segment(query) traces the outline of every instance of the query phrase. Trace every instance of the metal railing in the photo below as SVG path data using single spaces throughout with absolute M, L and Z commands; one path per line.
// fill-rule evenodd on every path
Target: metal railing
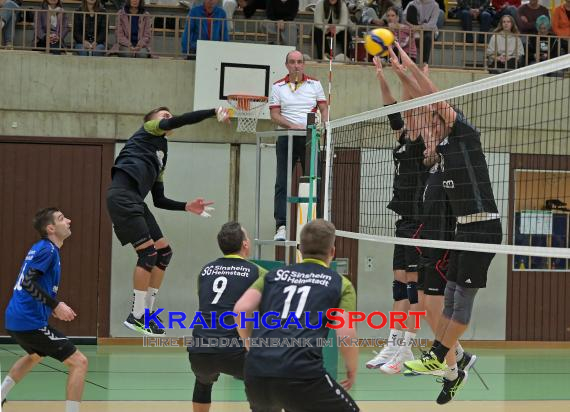
M 321 30 L 322 25 L 302 21 L 282 22 L 254 19 L 212 19 L 212 24 L 208 25 L 205 18 L 192 18 L 185 16 L 161 15 L 147 15 L 151 19 L 152 33 L 148 46 L 150 57 L 195 58 L 194 40 L 208 38 L 207 29 L 212 38 L 236 42 L 289 45 L 297 48 L 313 60 L 329 60 L 329 39 Z M 417 52 L 416 61 L 427 62 L 433 67 L 487 70 L 506 70 L 523 66 L 568 53 L 568 40 L 554 36 L 520 35 L 509 35 L 481 32 L 466 32 L 458 30 L 440 30 L 437 34 L 430 31 L 416 30 L 410 34 L 410 41 L 415 43 Z M 116 13 L 96 13 L 94 17 L 94 32 L 92 38 L 86 39 L 86 24 L 88 13 L 64 10 L 57 16 L 63 27 L 53 30 L 50 24 L 46 25 L 45 38 L 54 40 L 42 42 L 38 36 L 39 32 L 37 22 L 42 13 L 47 15 L 47 9 L 14 9 L 11 21 L 0 33 L 0 48 L 10 48 L 20 50 L 33 50 L 51 53 L 78 53 L 82 43 L 76 40 L 93 40 L 87 54 L 114 55 L 131 55 L 119 51 L 117 32 L 119 21 Z M 371 58 L 364 49 L 364 36 L 373 26 L 350 26 L 337 28 L 337 33 L 333 38 L 333 58 L 337 61 L 349 64 L 370 64 Z M 500 45 L 514 43 L 514 56 L 503 59 Z M 183 36 L 187 26 L 187 35 Z

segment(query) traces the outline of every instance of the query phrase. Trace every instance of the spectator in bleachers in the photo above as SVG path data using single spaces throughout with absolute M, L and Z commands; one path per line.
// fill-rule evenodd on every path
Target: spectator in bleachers
M 539 4 L 539 0 L 530 0 L 530 2 L 519 7 L 517 11 L 518 29 L 524 34 L 537 34 L 537 26 L 536 24 L 538 17 L 543 16 L 549 17 L 549 10 L 545 7 Z M 548 25 L 550 26 L 550 21 Z
M 225 11 L 217 5 L 218 0 L 205 0 L 203 4 L 196 5 L 190 10 L 183 34 L 182 39 L 182 53 L 195 55 L 198 40 L 229 41 L 229 34 Z
M 152 17 L 145 9 L 145 5 L 144 0 L 127 0 L 123 8 L 119 9 L 117 20 L 116 31 L 117 43 L 113 47 L 112 52 L 119 52 L 119 56 L 124 57 L 147 58 L 151 56 L 152 24 Z
M 0 0 L 0 46 L 5 45 L 8 47 L 12 47 L 12 36 L 15 30 L 15 25 L 17 18 L 16 11 L 20 6 L 12 0 Z
M 75 48 L 80 56 L 101 56 L 105 54 L 106 44 L 106 38 L 107 16 L 104 14 L 106 10 L 101 5 L 100 0 L 82 0 L 82 4 L 74 15 L 73 35 L 75 43 Z
M 400 23 L 399 10 L 395 7 L 391 7 L 386 11 L 386 16 L 389 28 L 394 32 L 396 39 L 404 51 L 415 61 L 417 57 L 417 51 L 413 33 L 411 27 L 404 23 Z
M 61 0 L 43 0 L 40 10 L 36 11 L 34 28 L 35 34 L 35 47 L 42 48 L 47 48 L 49 42 L 50 53 L 55 54 L 59 54 L 63 53 L 66 46 L 65 39 L 69 31 L 68 18 L 64 11 Z
M 266 15 L 269 20 L 275 21 L 275 23 L 269 23 L 267 27 L 268 34 L 270 34 L 278 37 L 278 43 L 291 46 L 296 46 L 297 40 L 297 28 L 295 24 L 287 23 L 294 21 L 298 13 L 299 5 L 299 0 L 267 0 L 266 9 Z M 274 43 L 271 39 L 269 43 Z
M 498 25 L 504 15 L 511 15 L 515 20 L 517 17 L 517 11 L 521 4 L 521 0 L 491 0 L 491 4 L 495 11 L 496 12 L 493 19 L 493 25 Z M 516 19 L 515 23 L 516 25 Z
M 558 40 L 551 31 L 550 19 L 546 15 L 542 15 L 537 18 L 535 23 L 538 36 L 529 38 L 528 45 L 529 59 L 530 63 L 535 63 L 546 60 L 558 56 Z
M 556 7 L 553 13 L 552 24 L 552 28 L 554 32 L 557 36 L 566 38 L 570 38 L 570 0 L 565 0 L 565 2 Z M 568 44 L 567 41 L 566 39 L 566 44 Z
M 367 2 L 365 7 L 363 9 L 360 23 L 364 25 L 379 26 L 387 26 L 388 24 L 386 13 L 390 7 L 396 7 L 394 3 L 390 0 L 372 0 Z M 398 14 L 400 18 L 401 13 L 401 9 L 398 9 Z
M 422 52 L 421 57 L 423 63 L 428 63 L 430 57 L 434 35 L 438 28 L 437 23 L 440 18 L 441 11 L 435 0 L 414 0 L 408 4 L 408 5 L 404 12 L 404 20 L 415 29 L 419 29 L 417 34 L 423 37 L 423 46 L 420 50 L 421 40 L 420 36 L 415 38 L 416 48 Z
M 490 31 L 493 18 L 494 12 L 490 7 L 490 0 L 459 0 L 457 16 L 460 19 L 462 30 L 469 32 L 473 31 L 473 19 L 478 20 L 480 24 L 479 31 L 482 32 L 486 32 Z M 466 42 L 471 43 L 473 40 L 473 34 L 466 34 Z M 484 35 L 479 34 L 477 37 L 479 43 L 484 43 Z
M 512 69 L 522 66 L 522 58 L 524 55 L 524 47 L 520 38 L 518 29 L 512 16 L 507 14 L 502 17 L 498 26 L 491 38 L 487 47 L 486 53 L 489 59 L 489 66 L 495 68 L 503 69 L 504 68 Z
M 446 3 L 447 5 L 448 0 L 434 0 L 438 4 L 439 10 L 439 14 L 436 26 L 440 29 L 442 29 L 445 23 Z M 391 0 L 394 4 L 394 6 L 402 10 L 406 10 L 407 6 L 414 0 Z
M 314 41 L 316 48 L 318 60 L 323 58 L 323 42 L 326 50 L 329 50 L 330 42 L 329 37 L 335 37 L 335 46 L 342 45 L 342 54 L 346 54 L 348 39 L 350 35 L 347 31 L 348 19 L 348 9 L 344 0 L 319 0 L 315 7 L 314 16 Z
M 247 19 L 251 18 L 255 13 L 257 9 L 266 10 L 266 0 L 238 0 L 239 7 L 243 10 L 244 16 Z

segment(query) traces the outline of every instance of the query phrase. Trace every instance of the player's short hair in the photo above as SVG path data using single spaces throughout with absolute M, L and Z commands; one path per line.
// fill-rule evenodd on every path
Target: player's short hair
M 164 110 L 170 112 L 170 110 L 169 108 L 165 106 L 161 106 L 161 107 L 156 108 L 147 113 L 144 117 L 144 121 L 145 123 L 152 119 L 152 116 L 157 113 Z
M 226 255 L 236 253 L 240 251 L 242 247 L 243 241 L 247 238 L 241 224 L 235 221 L 231 221 L 224 224 L 221 228 L 217 236 L 218 244 L 223 254 Z
M 298 50 L 293 50 L 289 52 L 288 52 L 286 56 L 285 62 L 287 65 L 289 57 L 291 53 L 297 52 L 301 54 L 303 62 L 304 64 L 304 57 L 303 53 L 302 53 Z
M 300 251 L 304 258 L 313 258 L 324 259 L 328 257 L 329 253 L 335 242 L 335 226 L 330 222 L 323 219 L 316 219 L 306 224 L 301 231 L 300 240 Z
M 54 214 L 59 211 L 59 208 L 53 207 L 48 207 L 37 211 L 32 221 L 34 229 L 39 233 L 42 238 L 47 236 L 47 225 L 54 224 L 55 222 L 54 218 Z

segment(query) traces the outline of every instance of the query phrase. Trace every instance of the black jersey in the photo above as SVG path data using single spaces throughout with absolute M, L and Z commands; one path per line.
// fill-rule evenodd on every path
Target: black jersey
M 393 183 L 393 197 L 387 207 L 399 215 L 406 218 L 413 219 L 417 219 L 421 212 L 421 198 L 427 177 L 427 169 L 423 164 L 423 154 L 425 147 L 423 140 L 419 138 L 414 141 L 409 140 L 406 136 L 406 132 L 403 132 L 399 140 L 399 144 L 393 151 L 393 159 L 395 169 Z
M 168 142 L 165 136 L 167 131 L 199 122 L 215 114 L 215 109 L 209 109 L 186 113 L 166 119 L 147 121 L 127 142 L 119 154 L 112 169 L 112 173 L 118 169 L 123 170 L 137 183 L 139 195 L 144 199 L 157 181 L 161 183 L 168 156 Z
M 227 338 L 234 343 L 230 344 L 209 347 L 205 345 L 188 346 L 188 351 L 195 353 L 209 353 L 242 351 L 244 346 L 233 344 L 239 341 L 239 335 L 236 329 L 225 329 L 220 325 L 219 316 L 224 312 L 232 312 L 236 303 L 246 290 L 262 275 L 266 272 L 263 268 L 236 255 L 228 255 L 212 262 L 203 267 L 199 275 L 198 281 L 199 309 L 207 325 L 212 326 L 212 313 L 216 311 L 216 328 L 207 329 L 197 324 L 193 329 L 193 337 L 204 342 L 213 342 L 212 338 Z M 222 321 L 229 326 L 235 323 L 232 316 L 227 316 Z
M 253 287 L 263 292 L 259 311 L 261 316 L 268 312 L 275 312 L 274 319 L 281 320 L 281 326 L 275 329 L 269 329 L 260 324 L 260 329 L 254 329 L 252 335 L 252 343 L 246 359 L 246 376 L 253 376 L 308 379 L 321 377 L 325 374 L 322 356 L 322 347 L 317 347 L 317 339 L 327 337 L 329 330 L 326 326 L 326 311 L 331 308 L 340 308 L 350 311 L 355 311 L 356 301 L 354 288 L 348 279 L 325 266 L 323 262 L 310 259 L 306 259 L 301 263 L 289 266 L 269 272 L 264 278 L 258 280 Z M 282 327 L 292 312 L 303 327 L 291 325 L 287 328 Z M 255 345 L 255 340 L 271 339 L 277 338 L 278 346 Z M 321 325 L 316 329 L 307 328 L 307 317 L 310 325 Z M 298 339 L 297 343 L 291 339 Z
M 146 123 L 128 140 L 116 159 L 113 167 L 113 171 L 119 169 L 127 173 L 137 184 L 139 193 L 141 197 L 145 198 L 165 167 L 168 159 L 168 143 L 163 131 L 155 127 L 150 127 L 156 123 L 152 121 Z
M 453 240 L 455 232 L 456 220 L 447 197 L 446 191 L 443 186 L 443 174 L 437 163 L 430 169 L 423 196 L 422 215 L 421 219 L 422 225 L 422 229 L 420 233 L 420 238 L 434 240 L 444 240 L 448 241 Z M 422 254 L 428 256 L 438 256 L 445 252 L 439 249 L 427 248 L 422 248 Z
M 493 213 L 498 213 L 497 207 L 491 185 L 488 168 L 481 144 L 479 131 L 473 126 L 468 123 L 463 115 L 457 112 L 457 116 L 450 133 L 437 147 L 437 151 L 440 155 L 440 164 L 443 174 L 443 184 L 455 216 L 460 217 L 482 212 Z

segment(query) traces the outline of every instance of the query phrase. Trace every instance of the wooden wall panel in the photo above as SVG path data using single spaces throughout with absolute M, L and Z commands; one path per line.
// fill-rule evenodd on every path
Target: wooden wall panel
M 506 332 L 507 340 L 554 341 L 570 341 L 570 272 L 524 271 L 512 271 L 512 256 L 509 260 L 507 287 L 507 328 Z M 509 240 L 512 244 L 512 223 L 514 219 L 515 205 L 515 175 L 520 178 L 525 173 L 515 173 L 516 169 L 566 171 L 570 170 L 570 156 L 512 155 L 510 165 L 510 188 L 509 223 L 508 227 L 509 235 Z M 543 198 L 552 194 L 551 188 L 540 188 L 539 194 L 539 185 L 530 185 L 532 193 L 537 193 L 537 197 Z M 557 180 L 560 189 L 566 186 L 566 178 L 559 174 Z M 531 205 L 538 208 L 542 205 Z
M 0 137 L 0 224 L 4 229 L 4 240 L 0 253 L 0 258 L 4 262 L 2 275 L 0 279 L 0 309 L 3 313 L 10 298 L 19 269 L 28 250 L 38 237 L 31 225 L 31 220 L 35 212 L 42 207 L 54 206 L 60 208 L 71 221 L 72 235 L 61 248 L 62 274 L 58 298 L 70 305 L 78 315 L 75 321 L 69 323 L 51 319 L 50 323 L 69 336 L 108 336 L 111 252 L 111 227 L 106 211 L 104 194 L 110 180 L 110 170 L 114 154 L 114 142 L 94 140 L 19 138 Z M 0 320 L 0 334 L 4 334 L 4 316 Z

